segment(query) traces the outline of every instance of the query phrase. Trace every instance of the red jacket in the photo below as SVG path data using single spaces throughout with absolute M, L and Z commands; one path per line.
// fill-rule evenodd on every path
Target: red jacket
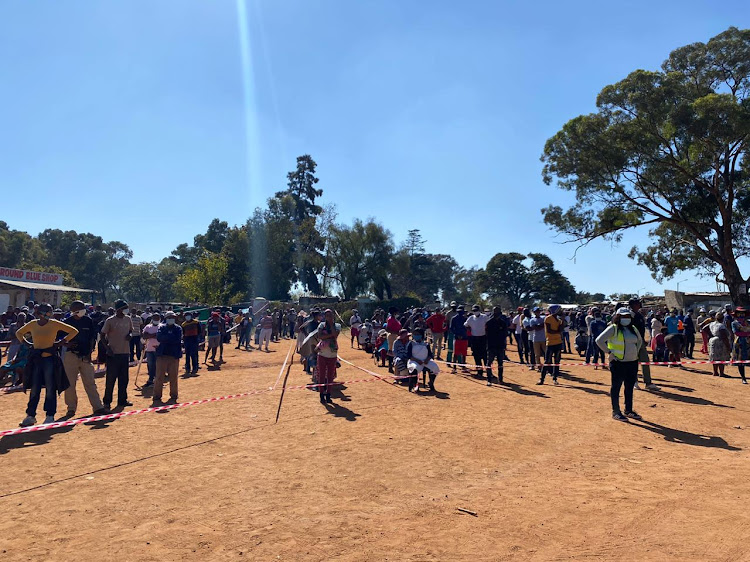
M 442 333 L 445 331 L 445 327 L 446 317 L 442 314 L 436 313 L 427 318 L 426 322 L 426 326 L 434 333 Z

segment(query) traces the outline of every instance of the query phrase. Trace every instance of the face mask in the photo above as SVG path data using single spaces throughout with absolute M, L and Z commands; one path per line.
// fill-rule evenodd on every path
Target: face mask
M 122 310 L 124 311 L 122 311 L 124 315 L 129 315 L 130 312 L 128 308 L 124 309 Z
M 631 319 L 629 318 L 621 318 L 620 323 L 623 326 L 629 326 L 631 323 Z
M 413 338 L 415 342 L 421 342 L 423 338 L 421 335 L 414 335 Z
M 158 319 L 154 319 L 150 322 L 152 322 L 152 325 L 158 326 L 160 322 Z
M 480 312 L 479 311 L 475 311 L 474 314 L 477 318 L 480 314 Z
M 76 317 L 81 318 L 85 315 L 85 310 L 79 310 L 74 313 Z
M 188 321 L 192 320 L 192 315 L 185 315 L 185 319 Z
M 175 323 L 175 319 L 173 318 L 169 318 L 166 320 L 166 324 L 169 325 L 174 325 Z

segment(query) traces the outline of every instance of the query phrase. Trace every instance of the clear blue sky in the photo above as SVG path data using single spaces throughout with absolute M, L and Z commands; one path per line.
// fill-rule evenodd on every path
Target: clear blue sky
M 49 227 L 91 232 L 129 244 L 137 261 L 159 260 L 181 242 L 190 242 L 215 216 L 239 225 L 284 183 L 297 155 L 309 152 L 317 162 L 324 203 L 335 202 L 342 222 L 374 216 L 402 240 L 409 228 L 420 228 L 431 252 L 452 254 L 463 266 L 484 265 L 496 251 L 547 252 L 579 290 L 610 292 L 662 291 L 647 271 L 626 257 L 630 246 L 647 243 L 644 235 L 630 234 L 619 247 L 597 242 L 579 251 L 574 263 L 572 245 L 562 245 L 541 221 L 540 209 L 551 203 L 567 204 L 569 195 L 541 183 L 539 158 L 545 141 L 570 118 L 593 110 L 597 92 L 637 68 L 656 69 L 674 47 L 706 40 L 730 26 L 750 27 L 750 5 L 745 1 L 529 2 L 413 0 L 246 0 L 244 21 L 237 21 L 244 8 L 233 0 L 37 0 L 30 2 L 1 1 L 0 176 L 4 221 L 35 234 Z M 715 290 L 715 283 L 689 274 L 678 276 L 667 288 Z M 244 66 L 241 32 L 244 25 L 247 35 Z

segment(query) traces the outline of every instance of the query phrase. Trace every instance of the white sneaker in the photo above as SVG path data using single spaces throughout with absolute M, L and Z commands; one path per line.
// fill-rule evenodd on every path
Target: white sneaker
M 46 416 L 45 419 L 44 424 L 48 424 L 56 422 L 55 421 L 54 416 Z
M 23 421 L 18 425 L 21 427 L 26 427 L 33 426 L 37 424 L 36 418 L 31 416 L 26 416 Z
M 660 391 L 661 389 L 661 387 L 657 386 L 658 385 L 651 383 L 653 384 L 650 384 L 645 387 L 647 390 L 654 391 Z
M 634 389 L 639 390 L 641 390 L 641 388 L 638 382 L 637 381 L 634 385 Z

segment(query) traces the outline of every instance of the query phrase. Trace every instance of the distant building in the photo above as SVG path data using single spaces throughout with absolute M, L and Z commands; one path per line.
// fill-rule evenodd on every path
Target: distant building
M 25 305 L 29 300 L 48 303 L 54 307 L 60 306 L 61 298 L 63 292 L 80 293 L 94 293 L 95 291 L 82 288 L 63 286 L 62 275 L 55 273 L 47 273 L 11 268 L 0 267 L 0 310 L 5 311 L 9 305 L 19 307 Z

